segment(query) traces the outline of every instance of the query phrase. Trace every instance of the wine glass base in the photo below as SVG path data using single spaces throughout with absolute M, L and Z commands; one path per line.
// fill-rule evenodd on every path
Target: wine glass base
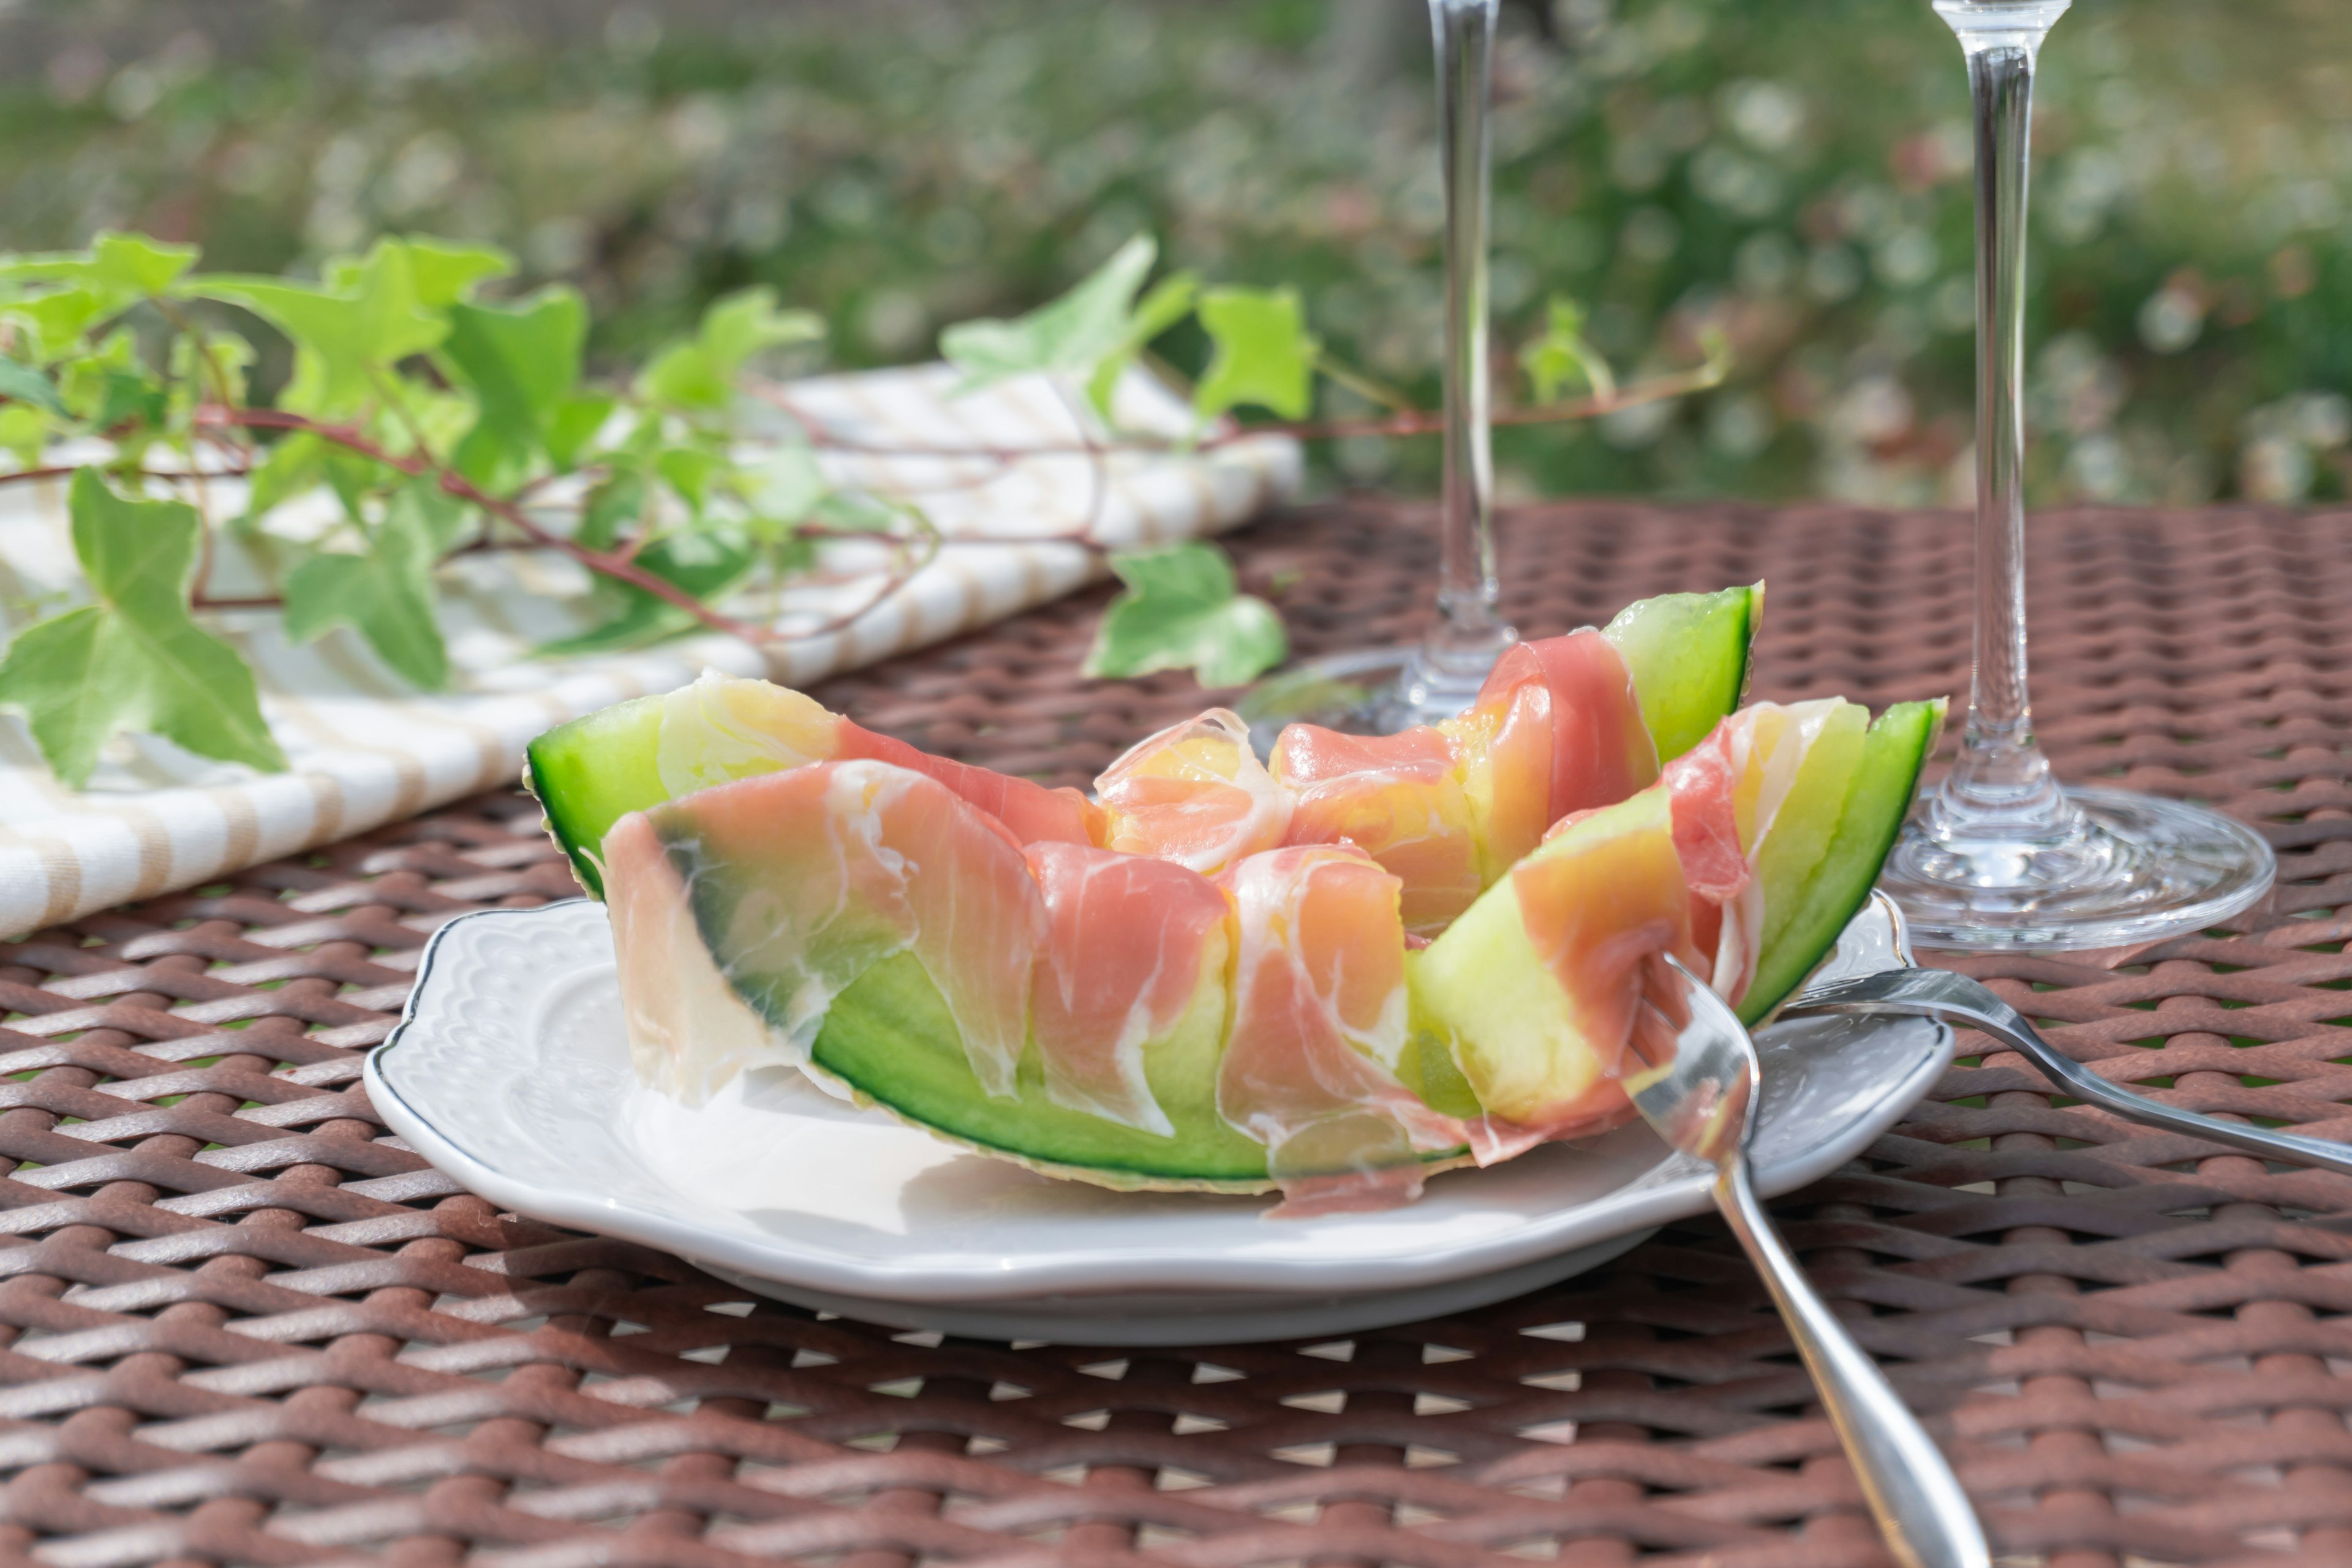
M 1292 722 L 1303 722 L 1348 733 L 1381 736 L 1457 716 L 1472 704 L 1490 665 L 1457 673 L 1434 668 L 1421 647 L 1410 646 L 1345 654 L 1306 661 L 1255 685 L 1235 702 L 1234 709 L 1250 727 L 1253 744 L 1262 755 L 1269 754 L 1279 731 Z
M 1929 837 L 1916 818 L 1905 827 L 1878 885 L 1899 902 L 1917 946 L 1960 952 L 2091 949 L 2142 943 L 2203 929 L 2248 910 L 2270 889 L 2275 876 L 2275 856 L 2259 835 L 2236 821 L 2197 805 L 2118 790 L 2084 787 L 2065 792 L 2082 817 L 2077 831 L 2047 842 Z

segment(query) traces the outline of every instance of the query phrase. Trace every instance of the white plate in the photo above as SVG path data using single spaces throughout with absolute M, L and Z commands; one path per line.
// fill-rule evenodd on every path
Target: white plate
M 832 1100 L 787 1069 L 761 1069 L 693 1111 L 639 1085 L 628 1062 L 604 909 L 584 900 L 467 915 L 446 924 L 430 942 L 401 1025 L 365 1066 L 369 1095 L 394 1131 L 440 1170 L 512 1211 L 656 1246 L 760 1293 L 870 1321 L 981 1337 L 1111 1345 L 1197 1344 L 1337 1334 L 1485 1306 L 1614 1258 L 1664 1222 L 1708 1208 L 1707 1174 L 1637 1124 L 1580 1145 L 1549 1145 L 1499 1167 L 1436 1175 L 1420 1203 L 1383 1214 L 1268 1222 L 1269 1199 L 1110 1192 L 961 1152 L 882 1114 Z M 1953 1033 L 1927 1020 L 1813 1019 L 1778 1025 L 1759 1035 L 1765 1084 L 1754 1151 L 1759 1186 L 1769 1195 L 1794 1189 L 1852 1159 L 1928 1089 L 1951 1059 Z M 1862 973 L 1904 963 L 1895 927 L 1874 904 L 1847 930 L 1827 973 Z

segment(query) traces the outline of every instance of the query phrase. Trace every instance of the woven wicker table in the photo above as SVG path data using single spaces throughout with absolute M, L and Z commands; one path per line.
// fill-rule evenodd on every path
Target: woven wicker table
M 729 1563 L 782 1557 L 879 1568 L 924 1563 L 1463 1565 L 1517 1558 L 1828 1568 L 1884 1559 L 1759 1281 L 1711 1219 L 1675 1226 L 1603 1270 L 1497 1309 L 1337 1342 L 1149 1352 L 942 1342 L 755 1302 L 668 1257 L 499 1214 L 390 1140 L 357 1087 L 362 1052 L 388 1032 L 427 933 L 454 912 L 572 891 L 527 801 L 509 794 L 0 948 L 0 1462 L 7 1470 L 0 1551 L 64 1564 L 325 1561 Z M 1777 1207 L 1794 1246 L 1952 1453 L 2005 1551 L 2047 1563 L 2352 1562 L 2352 1179 L 2279 1169 L 2067 1108 L 2016 1058 L 1964 1060 L 1866 1157 Z M 2055 515 L 2033 530 L 2043 734 L 2065 773 L 2212 800 L 2262 826 L 2283 853 L 2282 889 L 2233 939 L 2190 938 L 2115 963 L 2021 957 L 1971 964 L 2099 1070 L 2186 1104 L 2352 1136 L 2352 803 L 2345 786 L 2352 705 L 2352 518 L 2236 511 Z M 1970 535 L 1948 516 L 1587 505 L 1517 515 L 1504 531 L 1507 607 L 1529 634 L 1564 630 L 1645 593 L 1772 580 L 1758 694 L 1887 700 L 1964 689 Z M 1061 783 L 1083 783 L 1130 738 L 1202 705 L 1188 679 L 1088 685 L 1074 674 L 1099 595 L 830 687 L 824 700 L 926 746 Z M 1354 503 L 1292 513 L 1236 538 L 1246 577 L 1284 602 L 1304 652 L 1399 635 L 1421 610 L 1428 520 L 1420 510 Z

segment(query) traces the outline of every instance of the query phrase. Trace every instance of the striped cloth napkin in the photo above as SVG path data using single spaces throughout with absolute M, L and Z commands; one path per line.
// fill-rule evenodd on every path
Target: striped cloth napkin
M 1114 549 L 1215 533 L 1245 521 L 1297 487 L 1300 454 L 1288 440 L 1254 437 L 1182 454 L 1127 450 L 1090 456 L 1071 405 L 1042 378 L 950 397 L 956 372 L 932 365 L 795 381 L 778 393 L 794 416 L 861 451 L 823 450 L 819 463 L 832 483 L 898 497 L 920 508 L 944 541 L 926 564 L 868 541 L 828 542 L 808 584 L 738 598 L 721 608 L 792 638 L 757 646 L 714 632 L 624 655 L 549 660 L 530 650 L 594 625 L 585 571 L 551 552 L 499 551 L 460 555 L 443 569 L 442 619 L 454 669 L 447 691 L 422 695 L 385 668 L 353 634 L 340 629 L 310 645 L 289 644 L 273 613 L 238 612 L 212 617 L 257 669 L 264 710 L 292 766 L 275 775 L 195 756 L 153 735 L 118 736 L 85 792 L 65 789 L 40 759 L 21 714 L 0 712 L 0 939 L 16 935 L 341 838 L 517 777 L 525 743 L 549 727 L 616 701 L 683 685 L 707 666 L 799 686 L 979 627 L 1070 591 L 1100 574 L 1100 554 L 1049 537 L 1078 531 Z M 0 486 L 0 640 L 85 595 L 70 548 L 62 481 Z M 1139 371 L 1118 389 L 1124 426 L 1173 434 L 1187 428 L 1190 412 L 1172 394 Z M 246 551 L 223 531 L 208 591 L 221 599 L 271 594 L 267 544 Z M 278 508 L 265 531 L 294 537 L 331 528 L 340 512 L 324 493 Z M 214 478 L 200 499 L 216 518 L 243 512 L 241 482 Z M 907 451 L 945 447 L 990 455 L 943 457 Z

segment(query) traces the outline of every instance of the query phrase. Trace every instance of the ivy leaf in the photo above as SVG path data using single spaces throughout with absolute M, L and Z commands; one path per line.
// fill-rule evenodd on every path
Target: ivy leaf
M 726 458 L 700 447 L 673 447 L 658 451 L 654 459 L 655 471 L 665 483 L 686 502 L 698 518 L 704 512 L 714 479 L 733 467 Z
M 1107 425 L 1112 422 L 1112 405 L 1118 384 L 1142 349 L 1192 311 L 1199 294 L 1198 277 L 1188 272 L 1173 275 L 1154 287 L 1133 312 L 1121 346 L 1097 363 L 1087 385 L 1088 399 Z
M 618 399 L 608 394 L 582 394 L 565 397 L 559 402 L 544 422 L 543 440 L 550 458 L 558 469 L 567 471 L 578 465 L 583 450 L 597 438 L 618 405 Z
M 175 405 L 184 408 L 197 399 L 242 405 L 247 399 L 247 374 L 256 357 L 252 345 L 244 338 L 228 332 L 203 331 L 175 334 L 172 342 L 170 364 Z
M 110 230 L 95 236 L 85 277 L 90 281 L 140 297 L 152 297 L 167 292 L 197 260 L 201 247 L 192 244 L 160 243 L 143 236 Z
M 39 466 L 42 455 L 54 439 L 55 426 L 50 416 L 27 404 L 13 403 L 0 408 L 0 447 L 16 457 L 20 466 L 27 468 Z
M 92 468 L 77 471 L 68 495 L 72 541 L 96 602 L 41 622 L 16 637 L 0 663 L 0 701 L 23 707 L 43 753 L 59 778 L 74 789 L 86 784 L 104 741 L 119 728 L 139 729 L 160 734 L 199 754 L 276 772 L 288 765 L 260 711 L 253 674 L 234 648 L 199 628 L 188 612 L 187 598 L 200 537 L 199 518 L 184 502 L 131 500 L 117 495 Z
M 89 328 L 116 315 L 140 300 L 168 291 L 200 255 L 195 246 L 161 244 L 139 236 L 108 231 L 96 237 L 89 251 L 25 255 L 0 260 L 0 285 L 54 284 L 58 286 L 10 301 L 5 310 L 32 329 L 43 361 L 65 356 Z
M 1167 549 L 1114 553 L 1109 565 L 1128 586 L 1107 608 L 1082 670 L 1088 678 L 1127 678 L 1171 668 L 1192 668 L 1203 687 L 1240 686 L 1283 660 L 1288 648 L 1280 616 L 1265 600 L 1238 593 L 1232 563 L 1220 548 L 1191 541 Z
M 698 342 L 703 350 L 730 377 L 758 353 L 769 348 L 817 341 L 825 334 L 822 320 L 810 310 L 778 310 L 772 289 L 761 286 L 733 292 L 714 301 L 706 310 L 698 330 Z
M 60 417 L 67 416 L 68 411 L 55 386 L 38 369 L 14 360 L 0 358 L 0 396 L 33 406 Z
M 0 283 L 54 282 L 85 289 L 118 301 L 116 307 L 168 291 L 197 259 L 201 250 L 196 246 L 160 243 L 141 236 L 109 230 L 95 237 L 89 252 L 23 255 L 0 263 Z
M 547 289 L 513 306 L 495 306 L 457 302 L 447 308 L 448 335 L 441 349 L 477 396 L 477 419 L 453 456 L 456 468 L 468 479 L 486 488 L 502 490 L 520 479 L 532 456 L 547 448 L 552 421 L 579 380 L 587 321 L 586 306 L 576 290 L 559 286 Z
M 406 243 L 390 238 L 380 240 L 362 261 L 339 270 L 335 280 L 321 286 L 273 279 L 206 274 L 191 281 L 190 293 L 249 308 L 285 332 L 299 347 L 297 376 L 281 402 L 302 412 L 330 417 L 352 412 L 373 396 L 374 375 L 410 355 L 437 346 L 449 328 L 442 318 L 423 309 Z
M 1586 318 L 1583 309 L 1573 300 L 1556 297 L 1549 300 L 1546 332 L 1523 346 L 1518 359 L 1538 405 L 1555 402 L 1569 385 L 1586 384 L 1604 401 L 1614 395 L 1614 376 L 1605 359 L 1583 336 Z
M 136 467 L 145 446 L 161 436 L 170 407 L 169 391 L 141 353 L 133 331 L 120 325 L 95 350 L 63 360 L 58 366 L 59 394 L 73 416 L 113 439 L 119 462 Z
M 959 395 L 1023 374 L 1044 373 L 1091 374 L 1103 361 L 1129 347 L 1137 317 L 1132 309 L 1138 292 L 1157 257 L 1157 243 L 1148 235 L 1138 235 L 1122 246 L 1103 266 L 1064 295 L 1013 321 L 985 319 L 955 324 L 942 331 L 939 343 L 944 359 L 963 373 L 951 395 Z
M 471 298 L 478 282 L 508 276 L 516 270 L 512 256 L 495 247 L 464 245 L 413 235 L 405 240 L 417 300 L 426 310 L 444 310 Z
M 1321 348 L 1318 340 L 1306 330 L 1303 305 L 1297 290 L 1288 287 L 1269 290 L 1223 287 L 1207 291 L 1201 300 L 1198 317 L 1213 345 L 1213 359 L 1194 395 L 1195 410 L 1204 421 L 1244 405 L 1261 406 L 1286 419 L 1304 418 L 1311 407 L 1314 368 Z
M 639 567 L 707 601 L 725 593 L 749 571 L 757 555 L 751 541 L 737 530 L 720 528 L 695 530 L 668 534 L 648 545 L 634 558 Z M 688 612 L 632 584 L 606 582 L 599 584 L 620 607 L 609 620 L 589 631 L 541 646 L 537 651 L 551 658 L 607 653 L 640 647 L 690 630 L 699 624 Z
M 320 437 L 309 432 L 295 432 L 285 437 L 272 446 L 248 476 L 246 522 L 257 523 L 278 506 L 317 487 L 325 478 L 325 447 Z
M 126 425 L 162 426 L 167 414 L 168 398 L 165 389 L 145 374 L 118 371 L 107 374 L 89 422 L 101 430 L 110 431 Z
M 448 493 L 433 475 L 420 475 L 394 497 L 390 504 L 395 511 L 404 507 L 414 509 L 416 524 L 422 531 L 436 562 L 456 546 L 465 534 L 469 521 L 474 516 L 469 504 Z
M 422 690 L 439 689 L 448 677 L 446 647 L 434 614 L 433 568 L 442 545 L 444 510 L 433 505 L 439 494 L 430 479 L 417 479 L 395 492 L 381 522 L 363 529 L 366 547 L 362 553 L 323 552 L 310 556 L 296 567 L 284 584 L 284 626 L 289 639 L 308 643 L 341 625 L 356 629 L 389 667 Z
M 773 289 L 761 286 L 724 296 L 708 307 L 694 338 L 673 342 L 659 353 L 639 378 L 638 390 L 649 402 L 683 409 L 721 413 L 733 404 L 736 378 L 746 363 L 766 348 L 820 340 L 825 334 L 822 319 L 805 310 L 778 310 Z
M 55 361 L 69 354 L 89 327 L 115 312 L 121 306 L 110 306 L 109 297 L 94 289 L 71 287 L 14 300 L 0 308 L 1 314 L 31 329 L 37 355 L 44 361 Z

